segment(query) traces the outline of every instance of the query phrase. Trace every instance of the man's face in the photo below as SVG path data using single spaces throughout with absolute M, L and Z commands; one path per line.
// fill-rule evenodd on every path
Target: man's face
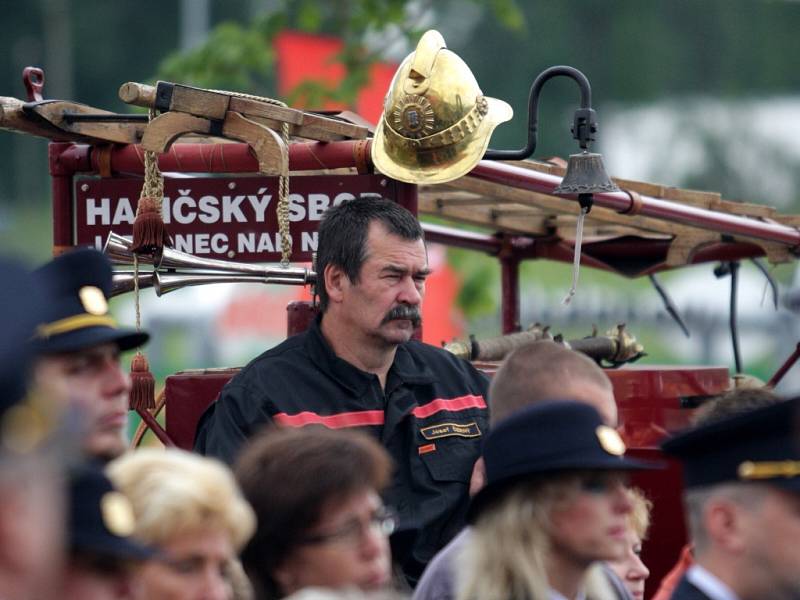
M 628 542 L 629 515 L 632 506 L 626 487 L 628 478 L 624 473 L 596 471 L 578 474 L 567 480 L 568 490 L 567 497 L 552 509 L 550 516 L 552 550 L 555 555 L 571 563 L 586 566 L 595 560 L 616 560 L 624 555 Z
M 370 338 L 386 345 L 395 345 L 408 341 L 421 318 L 420 311 L 425 289 L 425 281 L 430 272 L 428 266 L 426 249 L 422 239 L 411 241 L 389 233 L 380 222 L 372 222 L 369 229 L 366 247 L 366 259 L 361 268 L 358 282 L 350 282 L 345 276 L 340 314 L 348 323 L 356 336 Z
M 749 509 L 744 525 L 745 540 L 742 544 L 747 554 L 760 589 L 755 591 L 762 597 L 768 597 L 780 600 L 800 597 L 800 555 L 797 551 L 797 541 L 800 537 L 800 493 L 794 493 L 765 485 L 765 494 L 762 501 Z
M 83 448 L 88 455 L 106 458 L 112 458 L 124 452 L 127 445 L 126 432 L 130 385 L 130 376 L 121 368 L 119 357 L 120 352 L 116 344 L 105 344 L 74 352 L 43 356 L 37 361 L 34 376 L 37 391 L 53 402 L 59 403 L 62 407 L 76 409 L 80 414 L 85 431 Z

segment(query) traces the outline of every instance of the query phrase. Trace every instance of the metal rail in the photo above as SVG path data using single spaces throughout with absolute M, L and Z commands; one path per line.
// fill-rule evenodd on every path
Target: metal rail
M 707 229 L 726 234 L 744 236 L 781 243 L 793 247 L 800 246 L 800 231 L 794 227 L 735 215 L 731 215 L 661 199 L 642 195 L 637 211 L 640 215 Z M 258 172 L 258 162 L 245 144 L 232 143 L 228 144 L 174 144 L 170 150 L 159 157 L 159 166 L 164 171 L 219 173 L 228 172 Z M 294 171 L 355 168 L 360 172 L 368 172 L 371 168 L 369 161 L 369 141 L 344 141 L 325 143 L 297 143 L 290 146 L 290 169 Z M 112 172 L 143 173 L 143 158 L 139 148 L 132 145 L 115 146 L 105 150 L 99 150 L 82 145 L 71 145 L 57 157 L 67 171 L 99 171 L 108 167 Z M 560 177 L 526 169 L 512 164 L 482 160 L 470 173 L 471 177 L 516 188 L 549 194 L 562 182 Z M 630 212 L 635 202 L 625 192 L 600 192 L 593 195 L 595 204 L 623 213 Z

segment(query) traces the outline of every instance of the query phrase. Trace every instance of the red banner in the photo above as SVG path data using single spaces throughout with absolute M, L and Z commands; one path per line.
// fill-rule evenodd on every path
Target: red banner
M 277 177 L 240 177 L 172 176 L 166 175 L 162 213 L 177 250 L 201 256 L 246 262 L 279 262 L 281 247 L 277 216 L 279 190 Z M 290 180 L 289 209 L 290 232 L 293 243 L 292 262 L 310 262 L 312 253 L 316 251 L 318 224 L 326 209 L 343 201 L 365 197 L 396 197 L 396 182 L 380 175 L 315 176 L 294 176 Z M 142 186 L 142 178 L 118 178 L 108 179 L 75 177 L 75 243 L 81 245 L 92 244 L 101 249 L 110 230 L 122 235 L 131 235 L 138 199 Z
M 277 56 L 277 69 L 279 93 L 284 96 L 290 93 L 299 85 L 307 81 L 314 81 L 330 89 L 336 89 L 346 74 L 345 67 L 337 57 L 344 45 L 339 38 L 292 31 L 282 31 L 275 37 L 274 46 Z M 320 106 L 306 106 L 311 109 L 351 109 L 372 123 L 377 123 L 381 117 L 383 109 L 383 101 L 398 65 L 390 63 L 378 62 L 369 66 L 368 81 L 358 93 L 355 106 L 349 107 L 329 101 Z M 298 107 L 304 104 L 304 100 L 300 98 L 293 104 Z

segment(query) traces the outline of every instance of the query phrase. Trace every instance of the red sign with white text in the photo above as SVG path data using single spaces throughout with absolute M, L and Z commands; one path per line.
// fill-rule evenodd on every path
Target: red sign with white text
M 245 262 L 279 262 L 281 245 L 277 216 L 279 181 L 277 177 L 242 177 L 172 176 L 166 175 L 162 213 L 176 250 L 201 256 Z M 316 175 L 290 177 L 289 209 L 290 233 L 293 243 L 292 262 L 309 262 L 317 247 L 317 230 L 320 219 L 328 207 L 354 198 L 373 197 L 396 198 L 396 182 L 380 175 Z M 131 235 L 138 200 L 142 186 L 142 178 L 89 178 L 75 177 L 75 245 L 94 245 L 101 249 L 110 231 L 122 235 Z

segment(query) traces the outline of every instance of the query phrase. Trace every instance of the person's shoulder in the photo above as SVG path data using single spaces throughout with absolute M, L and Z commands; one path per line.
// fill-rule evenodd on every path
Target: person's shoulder
M 283 360 L 291 360 L 304 351 L 305 340 L 307 336 L 306 332 L 289 337 L 277 345 L 270 348 L 263 352 L 248 363 L 244 369 L 250 368 L 256 365 L 273 362 L 279 362 Z
M 670 600 L 710 600 L 710 597 L 707 595 L 690 581 L 685 573 L 670 597 Z
M 279 344 L 266 350 L 246 364 L 236 376 L 231 380 L 230 385 L 244 385 L 252 379 L 262 377 L 264 373 L 283 372 L 287 369 L 291 369 L 303 363 L 304 345 L 306 334 L 302 333 L 288 338 Z
M 455 567 L 459 561 L 462 550 L 468 542 L 470 535 L 470 527 L 465 527 L 443 548 L 435 555 L 425 570 L 414 592 L 413 600 L 450 600 L 455 597 Z
M 448 365 L 460 369 L 469 369 L 474 370 L 474 367 L 468 362 L 456 356 L 452 353 L 442 348 L 416 340 L 411 340 L 405 344 L 406 349 L 416 358 L 420 358 L 430 364 Z
M 487 377 L 469 362 L 458 357 L 445 349 L 415 340 L 411 340 L 405 344 L 407 350 L 415 360 L 421 361 L 435 371 L 448 370 L 453 370 L 471 377 L 477 377 L 483 380 Z

